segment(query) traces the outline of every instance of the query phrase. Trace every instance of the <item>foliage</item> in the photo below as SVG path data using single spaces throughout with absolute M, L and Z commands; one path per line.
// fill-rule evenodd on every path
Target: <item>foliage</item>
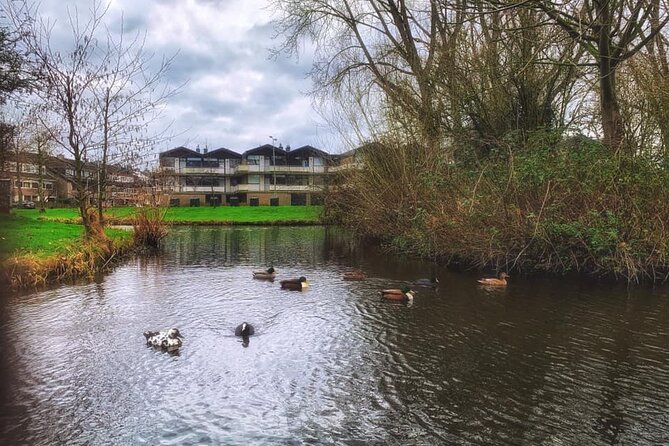
M 559 273 L 575 272 L 623 278 L 630 281 L 665 280 L 669 271 L 669 229 L 665 224 L 669 219 L 669 170 L 651 157 L 629 156 L 608 157 L 609 149 L 601 143 L 585 137 L 562 137 L 553 133 L 537 132 L 529 136 L 527 144 L 488 160 L 480 166 L 463 163 L 442 165 L 427 177 L 401 175 L 399 170 L 390 170 L 388 162 L 379 166 L 377 158 L 367 157 L 364 170 L 350 172 L 348 187 L 333 188 L 327 198 L 329 215 L 364 234 L 388 241 L 388 247 L 477 267 L 490 266 L 503 270 L 544 271 Z M 387 154 L 402 152 L 403 148 L 386 145 L 375 152 Z M 411 166 L 401 166 L 404 171 L 411 171 Z

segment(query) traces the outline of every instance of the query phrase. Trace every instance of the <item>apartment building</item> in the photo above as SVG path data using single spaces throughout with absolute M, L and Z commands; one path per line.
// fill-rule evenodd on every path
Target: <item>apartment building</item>
M 336 157 L 309 145 L 292 150 L 267 144 L 248 150 L 241 154 L 225 148 L 216 149 L 212 151 L 179 147 L 159 154 L 160 165 L 157 182 L 163 193 L 168 194 L 171 206 L 199 206 L 216 204 L 281 205 L 303 205 L 318 204 L 322 202 L 322 195 L 329 169 L 336 163 Z
M 10 180 L 10 199 L 12 206 L 20 206 L 26 203 L 38 203 L 42 201 L 49 203 L 53 203 L 58 199 L 57 184 L 57 180 L 41 161 L 36 154 L 28 153 L 21 153 L 18 160 L 5 161 L 0 170 L 0 177 Z
M 0 178 L 10 179 L 10 188 L 11 202 L 13 206 L 21 206 L 25 203 L 34 203 L 38 206 L 43 201 L 50 206 L 57 205 L 73 205 L 76 200 L 74 173 L 74 161 L 61 156 L 45 156 L 40 158 L 37 154 L 28 152 L 20 154 L 19 160 L 6 161 L 0 168 Z M 108 165 L 107 170 L 107 176 L 105 200 L 105 206 L 148 204 L 150 191 L 146 185 L 147 181 L 139 174 L 130 169 L 115 165 Z M 98 181 L 97 171 L 99 166 L 95 163 L 85 162 L 82 171 L 88 193 L 89 205 L 97 199 Z

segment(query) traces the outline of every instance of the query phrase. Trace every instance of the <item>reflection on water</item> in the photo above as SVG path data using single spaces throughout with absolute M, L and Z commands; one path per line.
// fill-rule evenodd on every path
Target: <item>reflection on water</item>
M 665 290 L 630 290 L 599 285 L 513 277 L 506 290 L 477 287 L 476 275 L 451 272 L 427 262 L 385 255 L 333 227 L 173 228 L 163 254 L 136 258 L 95 283 L 64 286 L 30 295 L 9 297 L 0 304 L 0 441 L 4 444 L 352 444 L 608 444 L 664 444 L 669 437 L 669 293 Z M 440 279 L 439 288 L 420 288 L 412 306 L 382 302 L 376 291 L 432 275 Z M 143 331 L 178 327 L 185 337 L 181 351 L 172 355 L 145 346 Z M 311 287 L 302 293 L 280 290 L 278 280 L 302 275 L 308 277 Z M 251 271 L 274 265 L 277 271 L 276 282 L 251 280 Z M 254 324 L 255 334 L 247 339 L 235 336 L 234 329 L 242 320 Z M 343 271 L 360 270 L 369 278 L 359 282 L 342 281 Z

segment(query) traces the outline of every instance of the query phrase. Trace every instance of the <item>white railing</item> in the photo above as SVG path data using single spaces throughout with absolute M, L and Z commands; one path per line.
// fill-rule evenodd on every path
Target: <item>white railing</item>
M 226 169 L 222 166 L 218 167 L 181 167 L 179 170 L 180 173 L 189 174 L 228 174 L 232 173 L 230 169 Z
M 179 192 L 190 192 L 209 193 L 222 192 L 226 192 L 225 186 L 179 186 L 178 188 Z

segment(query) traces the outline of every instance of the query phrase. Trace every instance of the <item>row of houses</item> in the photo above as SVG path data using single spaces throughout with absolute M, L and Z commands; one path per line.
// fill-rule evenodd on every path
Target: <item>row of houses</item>
M 50 206 L 74 204 L 75 197 L 74 176 L 74 161 L 60 156 L 39 156 L 34 153 L 27 152 L 19 154 L 18 159 L 6 160 L 0 166 L 0 178 L 10 179 L 10 199 L 13 206 L 18 206 L 29 203 L 44 203 Z M 108 167 L 106 194 L 105 199 L 108 205 L 121 205 L 136 204 L 141 191 L 145 191 L 148 185 L 145 176 L 126 167 L 112 165 Z M 92 201 L 98 184 L 97 174 L 99 166 L 95 163 L 84 162 L 83 173 Z
M 147 175 L 119 166 L 109 166 L 105 201 L 107 205 L 138 205 L 153 202 L 174 206 L 194 206 L 235 204 L 258 205 L 306 205 L 322 203 L 324 189 L 334 174 L 356 163 L 355 150 L 338 156 L 308 145 L 293 149 L 267 144 L 240 153 L 224 148 L 213 150 L 179 147 L 159 153 L 159 165 L 152 174 Z M 15 204 L 44 201 L 51 204 L 68 204 L 74 202 L 73 161 L 62 157 L 47 157 L 40 160 L 35 154 L 24 153 L 19 161 L 4 162 L 0 176 L 11 180 L 11 200 Z M 97 189 L 97 164 L 84 163 L 84 174 L 93 200 Z

